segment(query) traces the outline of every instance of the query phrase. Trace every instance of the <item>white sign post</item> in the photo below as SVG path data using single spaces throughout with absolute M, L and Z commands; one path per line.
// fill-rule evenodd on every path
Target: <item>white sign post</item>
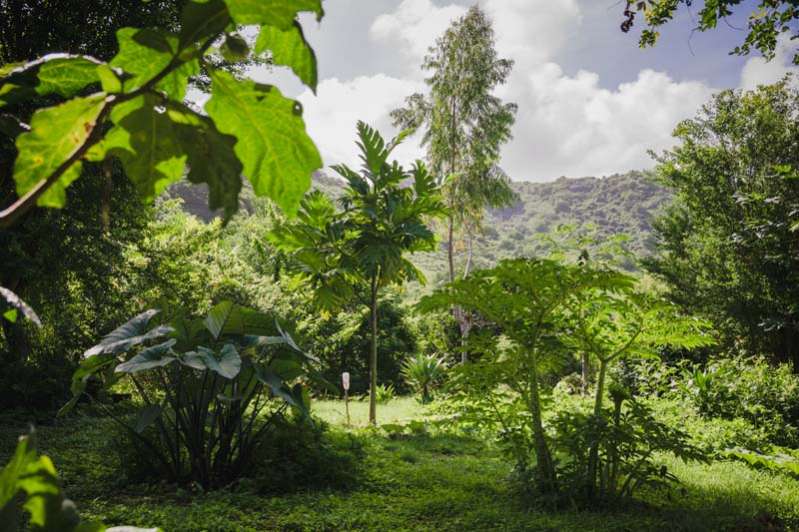
M 342 387 L 344 390 L 345 405 L 346 413 L 347 426 L 351 425 L 350 424 L 350 416 L 348 402 L 348 391 L 350 387 L 350 376 L 349 372 L 342 372 Z

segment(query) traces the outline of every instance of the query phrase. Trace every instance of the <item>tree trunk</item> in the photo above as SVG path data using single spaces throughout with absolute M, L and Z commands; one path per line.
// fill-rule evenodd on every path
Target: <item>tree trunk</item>
M 451 214 L 448 219 L 448 238 L 447 236 L 448 254 L 449 282 L 453 282 L 455 280 L 454 259 L 454 220 Z
M 377 377 L 377 339 L 378 297 L 377 276 L 374 276 L 371 283 L 371 300 L 370 298 L 371 312 L 370 322 L 371 328 L 371 347 L 369 364 L 370 380 L 369 419 L 369 424 L 376 425 L 376 399 Z
M 543 427 L 541 411 L 537 365 L 537 357 L 533 354 L 531 357 L 532 363 L 530 371 L 530 402 L 529 407 L 532 419 L 532 425 L 537 465 L 537 474 L 540 489 L 544 492 L 549 493 L 554 493 L 557 489 L 554 465 L 548 445 Z
M 590 376 L 590 363 L 588 353 L 584 352 L 581 355 L 581 395 L 585 396 L 588 392 L 588 388 Z
M 587 487 L 589 500 L 594 496 L 596 483 L 599 457 L 598 457 L 601 435 L 597 435 L 596 440 L 592 442 L 589 455 L 588 472 L 588 485 Z M 594 411 L 595 420 L 599 420 L 602 414 L 602 405 L 607 362 L 601 359 L 597 381 Z

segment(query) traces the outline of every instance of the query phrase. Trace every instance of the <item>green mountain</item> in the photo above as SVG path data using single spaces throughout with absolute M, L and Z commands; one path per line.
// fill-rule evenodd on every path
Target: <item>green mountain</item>
M 632 172 L 605 177 L 562 178 L 546 183 L 516 182 L 512 185 L 520 200 L 511 207 L 489 212 L 485 220 L 483 230 L 474 240 L 473 267 L 488 267 L 501 258 L 516 256 L 529 256 L 543 253 L 549 245 L 547 241 L 560 227 L 569 226 L 583 233 L 592 227 L 593 238 L 601 242 L 621 234 L 630 238 L 624 246 L 635 255 L 644 256 L 652 252 L 651 223 L 653 218 L 671 199 L 670 193 L 653 182 L 647 173 Z M 205 220 L 211 219 L 215 213 L 208 212 L 206 192 L 199 187 L 177 186 L 172 190 L 183 198 L 186 210 Z M 420 254 L 415 261 L 432 282 L 444 280 L 446 272 L 446 250 L 443 246 L 437 253 Z M 319 189 L 335 199 L 342 193 L 343 181 L 318 172 L 313 178 L 313 188 Z M 246 189 L 242 195 L 242 211 L 251 212 L 252 192 Z M 459 242 L 457 254 L 461 268 L 466 258 L 465 243 Z

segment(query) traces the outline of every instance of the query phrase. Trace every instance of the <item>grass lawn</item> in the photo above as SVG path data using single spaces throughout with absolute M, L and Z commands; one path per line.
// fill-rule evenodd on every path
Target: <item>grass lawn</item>
M 368 404 L 356 401 L 350 403 L 352 428 L 344 428 L 344 402 L 315 402 L 315 414 L 330 423 L 335 431 L 350 430 L 363 445 L 362 467 L 357 479 L 349 489 L 310 489 L 277 495 L 261 495 L 244 485 L 210 493 L 194 493 L 167 485 L 134 485 L 120 478 L 119 458 L 109 440 L 114 433 L 109 419 L 80 416 L 50 425 L 39 425 L 38 447 L 55 461 L 67 492 L 85 518 L 101 518 L 108 524 L 161 526 L 165 531 L 358 530 L 453 530 L 631 531 L 654 530 L 781 530 L 767 527 L 778 517 L 787 530 L 799 530 L 799 480 L 756 471 L 736 462 L 716 462 L 706 465 L 667 462 L 683 481 L 683 489 L 672 490 L 671 494 L 643 493 L 643 501 L 621 511 L 589 512 L 568 509 L 550 513 L 532 501 L 524 502 L 514 493 L 508 479 L 510 467 L 491 446 L 474 439 L 448 434 L 425 434 L 388 437 L 383 431 L 366 430 Z M 384 424 L 423 419 L 425 410 L 412 399 L 402 398 L 378 407 L 378 417 Z M 4 461 L 25 424 L 5 419 L 0 430 L 0 456 Z

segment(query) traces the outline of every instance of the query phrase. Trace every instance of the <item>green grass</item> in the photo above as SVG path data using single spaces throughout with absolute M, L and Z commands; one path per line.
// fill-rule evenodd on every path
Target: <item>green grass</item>
M 425 407 L 411 397 L 399 397 L 385 404 L 378 404 L 377 409 L 378 420 L 379 424 L 390 423 L 404 423 L 419 418 L 425 414 Z M 321 418 L 332 425 L 346 426 L 346 407 L 344 401 L 316 401 L 313 406 L 315 415 Z M 350 428 L 361 428 L 368 426 L 368 415 L 369 405 L 368 401 L 359 398 L 349 400 L 350 422 Z
M 65 489 L 84 517 L 103 519 L 107 524 L 158 525 L 167 531 L 356 530 L 486 530 L 529 531 L 763 530 L 775 515 L 792 529 L 799 529 L 799 481 L 749 469 L 740 463 L 716 462 L 709 465 L 688 465 L 666 460 L 683 481 L 684 492 L 674 489 L 670 494 L 644 493 L 644 501 L 618 511 L 589 512 L 566 508 L 555 513 L 517 495 L 508 481 L 510 467 L 492 446 L 475 439 L 445 433 L 391 436 L 382 431 L 358 428 L 351 429 L 364 446 L 360 473 L 349 489 L 331 490 L 307 489 L 275 496 L 259 495 L 242 486 L 210 493 L 197 493 L 167 485 L 129 485 L 120 475 L 119 459 L 109 439 L 114 435 L 110 421 L 102 418 L 78 417 L 38 428 L 39 448 L 52 457 L 63 478 Z M 383 423 L 401 423 L 424 416 L 424 409 L 412 399 L 402 398 L 378 407 L 378 417 Z M 315 413 L 342 431 L 344 405 L 340 402 L 316 402 Z M 0 459 L 8 456 L 16 435 L 24 429 L 24 424 L 4 422 L 0 431 Z M 353 426 L 364 427 L 367 417 L 367 403 L 353 402 L 350 406 Z

